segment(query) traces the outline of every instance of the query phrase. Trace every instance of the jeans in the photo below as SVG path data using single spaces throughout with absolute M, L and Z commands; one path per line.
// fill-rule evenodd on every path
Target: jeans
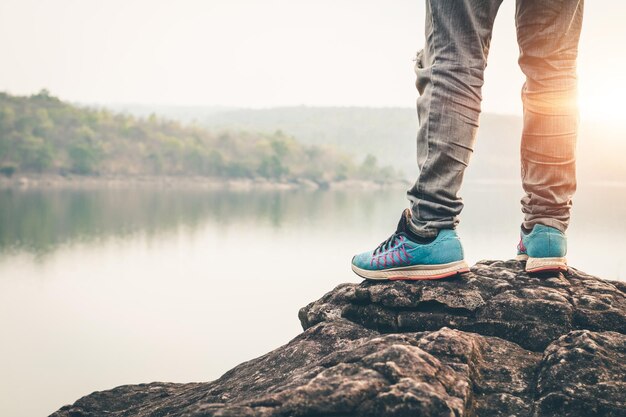
M 417 101 L 417 111 L 420 124 L 417 136 L 417 162 L 419 170 L 417 181 L 407 192 L 412 212 L 411 229 L 418 235 L 429 237 L 436 235 L 439 229 L 456 228 L 463 205 L 458 193 L 474 147 L 480 111 L 481 94 L 494 20 L 502 0 L 426 0 L 426 46 L 418 53 L 415 68 L 417 78 L 416 85 L 420 95 Z M 569 221 L 572 197 L 576 189 L 575 166 L 575 150 L 578 125 L 576 60 L 583 13 L 583 0 L 517 0 L 515 17 L 520 54 L 519 64 L 526 78 L 522 91 L 524 114 L 521 148 L 521 175 L 525 194 L 521 201 L 525 228 L 530 229 L 536 224 L 544 224 L 565 231 Z

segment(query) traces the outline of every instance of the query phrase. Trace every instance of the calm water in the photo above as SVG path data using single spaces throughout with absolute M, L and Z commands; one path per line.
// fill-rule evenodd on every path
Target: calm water
M 90 392 L 129 383 L 160 381 L 205 381 L 214 379 L 233 366 L 282 345 L 301 331 L 296 311 L 342 282 L 359 282 L 349 269 L 351 254 L 373 247 L 389 235 L 406 203 L 403 191 L 220 192 L 130 189 L 93 191 L 0 191 L 0 416 L 44 416 Z M 580 186 L 569 234 L 571 265 L 605 278 L 626 280 L 626 186 Z M 475 183 L 464 186 L 466 207 L 460 231 L 470 263 L 485 258 L 511 258 L 514 254 L 520 215 L 518 202 L 521 192 L 518 185 Z

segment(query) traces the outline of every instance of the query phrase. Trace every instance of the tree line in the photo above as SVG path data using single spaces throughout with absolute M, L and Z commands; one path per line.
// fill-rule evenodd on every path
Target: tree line
M 23 173 L 96 176 L 101 175 L 130 176 L 202 176 L 220 178 L 262 178 L 278 181 L 310 180 L 320 184 L 349 179 L 358 179 L 382 182 L 396 180 L 400 175 L 390 167 L 381 167 L 374 156 L 369 155 L 361 161 L 356 161 L 349 155 L 331 146 L 319 145 L 305 145 L 279 130 L 269 133 L 230 129 L 214 130 L 170 120 L 154 115 L 139 117 L 113 112 L 106 109 L 80 107 L 64 102 L 43 90 L 36 94 L 25 97 L 0 93 L 0 174 L 7 176 Z

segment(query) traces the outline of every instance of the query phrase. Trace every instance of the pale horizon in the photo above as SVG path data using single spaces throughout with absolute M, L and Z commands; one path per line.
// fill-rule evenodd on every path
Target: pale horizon
M 114 0 L 104 3 L 92 1 L 56 0 L 43 3 L 32 0 L 4 0 L 0 6 L 0 50 L 4 58 L 0 89 L 14 95 L 29 95 L 44 89 L 66 101 L 96 105 L 124 104 L 180 106 L 214 106 L 244 108 L 263 108 L 297 106 L 413 107 L 417 96 L 412 58 L 424 42 L 424 2 L 401 0 L 390 5 L 381 0 L 333 2 L 326 0 L 311 4 L 302 0 L 276 0 L 260 3 L 248 0 L 216 1 L 184 0 L 176 4 L 155 0 Z M 626 4 L 614 2 L 610 11 L 601 4 L 587 2 L 579 58 L 580 101 L 582 118 L 622 120 L 621 102 L 626 93 L 626 76 L 622 74 L 626 59 L 620 52 L 626 29 L 619 17 L 626 13 Z M 521 115 L 520 89 L 524 78 L 518 67 L 513 1 L 504 1 L 496 21 L 483 94 L 483 112 Z

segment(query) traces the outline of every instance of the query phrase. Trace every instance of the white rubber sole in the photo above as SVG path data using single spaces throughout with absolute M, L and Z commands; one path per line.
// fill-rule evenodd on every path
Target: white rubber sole
M 517 255 L 516 259 L 522 261 L 526 260 L 526 265 L 525 270 L 528 272 L 559 271 L 567 271 L 567 261 L 565 257 L 558 257 L 536 258 L 530 257 L 527 255 Z
M 431 265 L 421 265 L 392 268 L 384 270 L 366 270 L 352 265 L 352 269 L 356 274 L 365 279 L 382 281 L 389 280 L 431 280 L 440 279 L 463 273 L 469 272 L 469 267 L 465 261 L 458 261 L 447 264 Z

